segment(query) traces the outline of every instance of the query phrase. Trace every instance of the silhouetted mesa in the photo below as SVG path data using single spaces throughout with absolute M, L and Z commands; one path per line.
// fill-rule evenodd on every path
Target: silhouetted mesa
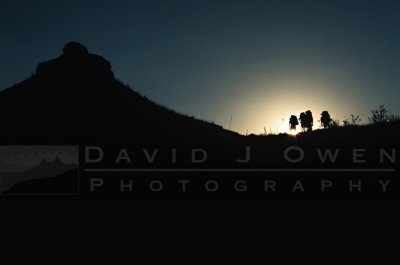
M 68 141 L 75 143 L 91 141 L 116 142 L 153 140 L 168 141 L 172 140 L 181 141 L 197 139 L 225 139 L 230 136 L 237 137 L 235 133 L 225 130 L 220 126 L 180 114 L 159 105 L 142 96 L 114 78 L 111 65 L 107 60 L 98 55 L 91 54 L 86 47 L 79 43 L 71 42 L 64 47 L 62 55 L 55 59 L 39 64 L 34 75 L 21 83 L 0 92 L 0 116 L 2 124 L 2 139 L 8 142 L 33 141 L 51 141 L 55 142 Z

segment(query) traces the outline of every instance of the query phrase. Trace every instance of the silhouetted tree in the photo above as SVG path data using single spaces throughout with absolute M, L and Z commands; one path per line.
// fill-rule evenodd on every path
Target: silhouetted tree
M 291 130 L 296 130 L 296 126 L 300 124 L 299 123 L 297 117 L 298 116 L 292 115 L 291 116 L 289 122 L 290 131 Z
M 329 124 L 333 121 L 332 120 L 328 111 L 323 111 L 321 114 L 321 125 L 326 129 L 331 125 Z
M 370 122 L 370 123 L 375 124 L 383 123 L 388 121 L 389 118 L 387 109 L 386 109 L 384 105 L 380 105 L 379 108 L 380 109 L 371 110 L 372 115 L 373 116 L 368 118 Z

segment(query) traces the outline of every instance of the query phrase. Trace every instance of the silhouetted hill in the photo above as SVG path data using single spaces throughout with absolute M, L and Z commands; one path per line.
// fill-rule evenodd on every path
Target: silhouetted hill
M 88 141 L 116 142 L 121 141 L 140 141 L 148 139 L 178 140 L 183 141 L 193 139 L 218 138 L 224 138 L 238 135 L 224 129 L 220 126 L 182 115 L 159 105 L 142 96 L 114 78 L 110 63 L 101 56 L 90 54 L 84 46 L 78 43 L 70 43 L 65 46 L 62 55 L 55 59 L 39 64 L 34 75 L 28 79 L 12 87 L 0 92 L 0 117 L 2 126 L 1 131 L 2 138 L 9 142 L 34 141 L 63 141 L 67 142 Z
M 373 172 L 359 171 L 358 175 L 347 173 L 337 175 L 334 170 L 322 175 L 323 169 L 378 169 L 386 167 L 391 170 L 383 177 L 397 179 L 399 164 L 387 160 L 380 162 L 380 149 L 391 150 L 400 146 L 400 122 L 395 122 L 356 127 L 344 127 L 308 132 L 295 137 L 284 134 L 273 136 L 260 136 L 252 135 L 245 137 L 224 129 L 220 126 L 176 113 L 149 100 L 115 79 L 110 63 L 100 56 L 89 53 L 85 47 L 78 43 L 69 43 L 65 47 L 62 55 L 55 59 L 39 64 L 34 75 L 21 83 L 0 92 L 0 145 L 44 145 L 48 144 L 87 145 L 94 143 L 105 147 L 111 156 L 103 160 L 99 168 L 109 169 L 116 166 L 114 154 L 118 154 L 121 146 L 128 145 L 138 150 L 132 150 L 135 166 L 145 168 L 149 167 L 148 157 L 137 155 L 143 151 L 140 147 L 162 149 L 150 166 L 160 169 L 178 166 L 182 169 L 196 167 L 212 173 L 212 179 L 220 182 L 222 192 L 228 192 L 229 182 L 235 178 L 246 179 L 252 183 L 258 183 L 251 192 L 263 192 L 265 178 L 274 180 L 284 194 L 291 194 L 295 183 L 300 179 L 305 182 L 305 188 L 320 192 L 321 180 L 334 179 L 338 192 L 348 192 L 349 180 L 355 177 L 369 183 L 367 191 L 377 191 L 380 187 Z M 2 190 L 11 193 L 25 193 L 70 192 L 76 190 L 77 178 L 76 165 L 67 166 L 57 160 L 52 163 L 44 163 L 23 173 L 15 173 L 15 168 L 10 168 L 14 173 L 2 173 L 1 180 Z M 102 176 L 109 184 L 101 191 L 112 194 L 120 194 L 121 179 L 114 174 L 95 172 L 97 177 Z M 168 192 L 173 193 L 177 183 L 184 175 L 157 171 L 157 179 L 165 180 L 165 187 L 172 187 Z M 202 194 L 202 186 L 211 175 L 186 172 L 181 171 L 196 185 L 194 194 Z M 201 164 L 192 162 L 190 148 L 205 148 L 208 160 Z M 135 186 L 148 186 L 149 176 L 148 172 L 135 172 Z M 329 149 L 341 151 L 334 161 L 324 161 L 319 151 Z M 80 192 L 90 194 L 88 182 L 90 173 L 84 171 L 80 178 Z M 354 159 L 354 148 L 369 151 L 364 154 L 367 162 L 360 163 Z M 173 148 L 179 150 L 176 165 L 169 151 Z M 269 170 L 254 171 L 244 174 L 247 169 L 279 169 L 267 174 Z M 212 172 L 214 169 L 234 169 L 225 171 Z M 129 172 L 121 178 L 132 177 Z M 286 153 L 288 147 L 292 148 L 292 152 Z
M 268 144 L 269 148 L 296 143 L 309 144 L 332 144 L 347 143 L 352 144 L 356 142 L 371 144 L 375 142 L 382 141 L 389 143 L 397 142 L 400 126 L 397 122 L 373 126 L 350 127 L 316 131 L 300 135 L 295 138 L 286 135 L 266 137 L 257 136 L 249 137 L 241 137 L 236 133 L 224 129 L 220 126 L 180 114 L 157 104 L 151 101 L 115 79 L 110 63 L 103 57 L 89 53 L 86 47 L 78 43 L 68 43 L 64 48 L 62 55 L 55 59 L 39 64 L 34 75 L 26 80 L 12 87 L 0 92 L 1 141 L 10 144 L 20 144 L 26 142 L 62 142 L 75 144 L 81 142 L 122 143 L 145 142 L 172 143 L 215 142 L 229 144 L 233 142 L 240 143 L 256 143 Z
M 395 121 L 379 124 L 372 124 L 357 126 L 342 126 L 334 128 L 324 129 L 318 129 L 310 132 L 300 133 L 295 137 L 285 134 L 263 136 L 265 135 L 250 135 L 246 137 L 248 140 L 257 141 L 269 141 L 281 144 L 286 141 L 289 140 L 295 143 L 303 143 L 319 145 L 319 146 L 343 144 L 347 143 L 352 145 L 359 144 L 363 144 L 368 145 L 382 143 L 395 143 L 400 142 L 400 138 L 398 136 L 400 132 L 400 121 Z

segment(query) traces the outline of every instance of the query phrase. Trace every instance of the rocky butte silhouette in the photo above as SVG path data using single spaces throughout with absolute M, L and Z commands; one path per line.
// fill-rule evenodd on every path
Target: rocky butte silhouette
M 0 92 L 0 115 L 2 140 L 7 139 L 8 143 L 20 143 L 24 141 L 54 141 L 75 142 L 100 141 L 104 142 L 141 141 L 154 139 L 165 140 L 189 141 L 195 139 L 224 138 L 238 135 L 214 124 L 176 113 L 149 100 L 122 83 L 115 78 L 110 63 L 101 56 L 89 53 L 88 49 L 80 43 L 72 42 L 65 45 L 62 55 L 55 59 L 41 63 L 37 66 L 36 73 L 26 80 Z

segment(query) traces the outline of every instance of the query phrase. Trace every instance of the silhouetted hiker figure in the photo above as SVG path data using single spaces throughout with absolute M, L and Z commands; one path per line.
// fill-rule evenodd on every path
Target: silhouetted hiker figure
M 300 124 L 299 123 L 297 117 L 298 116 L 292 115 L 291 116 L 289 122 L 289 126 L 291 131 L 294 131 L 292 130 L 296 131 L 296 126 Z
M 329 126 L 332 120 L 329 113 L 327 112 L 329 111 L 323 111 L 321 114 L 321 124 L 323 125 L 324 129 L 327 129 Z
M 307 112 L 306 110 L 305 116 L 306 114 L 305 118 L 306 116 L 306 123 L 307 131 L 312 131 L 313 123 L 313 118 L 312 113 L 309 109 Z
M 304 112 L 303 111 L 300 115 L 300 121 L 302 129 L 303 132 L 308 131 L 312 131 L 313 123 L 313 118 L 312 113 L 309 109 L 308 111 Z
M 300 125 L 303 133 L 304 132 L 306 131 L 306 115 L 303 111 L 300 115 L 299 119 L 300 121 Z

